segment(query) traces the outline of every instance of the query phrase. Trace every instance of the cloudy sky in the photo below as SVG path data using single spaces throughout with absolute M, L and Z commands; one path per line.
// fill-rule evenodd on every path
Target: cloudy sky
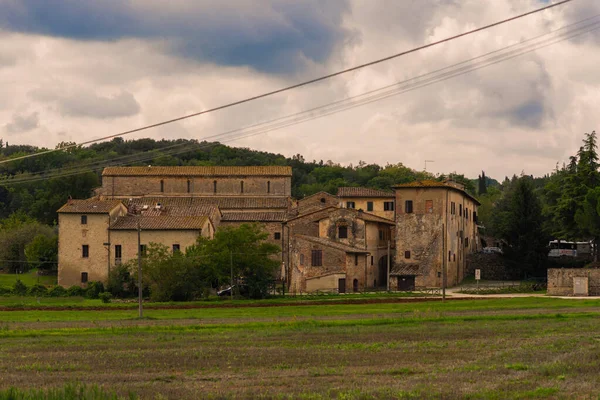
M 396 53 L 543 6 L 544 0 L 339 0 L 333 1 L 297 0 L 0 0 L 0 137 L 12 144 L 29 144 L 52 147 L 60 141 L 84 141 L 210 108 Z M 427 167 L 432 172 L 456 172 L 475 177 L 483 168 L 489 176 L 500 178 L 515 173 L 544 174 L 577 150 L 584 132 L 599 130 L 600 86 L 600 34 L 598 30 L 486 68 L 341 112 L 238 140 L 225 139 L 228 144 L 314 159 L 356 164 L 360 160 L 382 164 L 399 162 L 421 170 L 426 159 L 436 161 Z M 409 79 L 528 39 L 600 14 L 600 1 L 576 0 L 571 3 L 505 25 L 304 88 L 133 135 L 127 138 L 201 138 L 294 114 Z

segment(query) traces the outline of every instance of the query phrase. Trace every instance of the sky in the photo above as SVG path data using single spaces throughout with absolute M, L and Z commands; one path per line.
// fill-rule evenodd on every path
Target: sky
M 125 0 L 0 0 L 0 137 L 10 144 L 29 144 L 54 148 L 61 141 L 82 142 L 225 104 L 397 53 L 547 5 L 547 0 L 338 0 L 334 1 L 256 0 Z M 421 170 L 428 159 L 428 171 L 435 173 L 457 172 L 475 178 L 482 170 L 495 179 L 520 173 L 544 175 L 577 151 L 586 132 L 599 129 L 600 87 L 600 29 L 466 74 L 340 112 L 242 139 L 227 137 L 225 144 L 343 164 L 376 163 L 382 165 L 399 163 Z M 129 140 L 143 137 L 200 139 L 291 115 L 428 73 L 600 14 L 600 1 L 576 0 L 571 3 L 488 30 L 315 84 L 224 110 L 127 136 Z

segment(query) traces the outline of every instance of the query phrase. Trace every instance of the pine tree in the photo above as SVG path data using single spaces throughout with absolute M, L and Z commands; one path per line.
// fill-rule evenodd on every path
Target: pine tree
M 487 178 L 484 171 L 482 171 L 482 173 L 478 178 L 478 194 L 481 195 L 487 193 Z

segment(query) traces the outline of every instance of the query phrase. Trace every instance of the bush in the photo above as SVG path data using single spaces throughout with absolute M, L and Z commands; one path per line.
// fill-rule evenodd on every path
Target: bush
M 99 294 L 99 297 L 102 301 L 102 303 L 110 303 L 112 298 L 112 294 L 108 292 L 104 292 Z
M 47 292 L 48 296 L 53 297 L 64 297 L 68 295 L 67 292 L 68 291 L 61 286 L 54 286 Z
M 27 286 L 19 279 L 17 279 L 12 288 L 12 293 L 16 295 L 20 295 L 23 296 L 27 294 L 27 290 L 28 290 Z
M 28 293 L 30 296 L 34 296 L 39 297 L 48 295 L 47 294 L 48 290 L 45 286 L 38 284 L 36 284 L 29 288 Z
M 121 264 L 112 268 L 109 275 L 106 291 L 111 293 L 115 298 L 123 298 L 132 297 L 137 293 L 136 284 L 132 275 L 131 275 L 127 264 Z
M 67 289 L 67 295 L 73 297 L 80 296 L 84 296 L 85 292 L 85 291 L 82 287 L 75 285 L 74 285 Z
M 3 296 L 12 294 L 12 289 L 7 287 L 0 287 L 0 296 Z
M 100 293 L 104 292 L 104 286 L 102 282 L 94 281 L 88 283 L 88 287 L 85 293 L 85 297 L 92 299 L 98 299 L 100 294 Z

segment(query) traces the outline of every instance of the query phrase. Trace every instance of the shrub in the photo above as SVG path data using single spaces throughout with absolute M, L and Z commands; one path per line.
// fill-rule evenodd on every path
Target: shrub
M 98 299 L 100 293 L 104 292 L 104 286 L 102 282 L 94 281 L 88 283 L 88 287 L 86 291 L 85 290 L 85 295 L 87 298 L 94 299 Z
M 81 287 L 76 285 L 74 285 L 67 289 L 67 295 L 70 296 L 74 297 L 77 296 L 82 296 L 85 294 L 85 290 Z
M 99 298 L 101 299 L 102 303 L 110 303 L 112 298 L 112 294 L 108 292 L 104 292 L 99 294 Z
M 20 295 L 23 296 L 27 294 L 27 290 L 28 290 L 27 286 L 19 279 L 17 279 L 12 288 L 12 293 L 16 295 Z
M 46 296 L 48 291 L 46 287 L 37 283 L 29 288 L 28 293 L 30 296 L 34 296 L 38 297 L 42 296 Z
M 6 295 L 10 295 L 12 293 L 12 289 L 7 287 L 0 287 L 0 296 Z
M 48 296 L 53 297 L 64 297 L 68 295 L 67 290 L 61 286 L 53 286 L 48 292 Z
M 129 263 L 115 266 L 111 269 L 106 287 L 106 291 L 111 293 L 115 297 L 122 298 L 133 297 L 137 292 L 133 276 L 129 273 Z

